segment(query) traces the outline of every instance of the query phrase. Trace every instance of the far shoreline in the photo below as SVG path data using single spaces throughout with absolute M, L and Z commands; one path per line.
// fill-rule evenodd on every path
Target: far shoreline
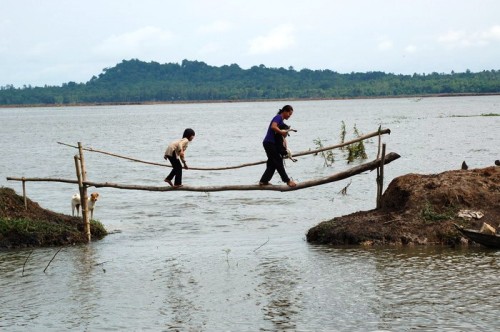
M 500 95 L 500 91 L 493 93 L 467 93 L 445 94 L 406 95 L 390 96 L 371 96 L 349 97 L 327 98 L 296 98 L 274 99 L 256 99 L 220 100 L 189 100 L 167 101 L 155 101 L 133 102 L 107 102 L 85 103 L 57 104 L 24 104 L 0 105 L 1 109 L 10 108 L 22 108 L 63 107 L 106 106 L 120 106 L 143 105 L 156 105 L 179 104 L 201 104 L 224 103 L 239 103 L 262 102 L 271 102 L 284 101 L 288 102 L 292 101 L 325 101 L 348 100 L 384 99 L 417 98 L 446 97 L 459 97 L 482 96 L 495 96 Z

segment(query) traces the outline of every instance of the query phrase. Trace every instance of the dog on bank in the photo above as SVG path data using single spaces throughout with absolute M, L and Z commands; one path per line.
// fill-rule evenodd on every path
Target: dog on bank
M 93 219 L 93 213 L 95 205 L 99 197 L 99 193 L 95 192 L 88 197 L 87 205 L 88 203 L 88 211 L 90 211 L 90 219 Z M 74 194 L 71 199 L 72 213 L 73 217 L 75 215 L 74 213 L 76 208 L 77 215 L 78 217 L 81 204 L 81 199 L 79 194 Z

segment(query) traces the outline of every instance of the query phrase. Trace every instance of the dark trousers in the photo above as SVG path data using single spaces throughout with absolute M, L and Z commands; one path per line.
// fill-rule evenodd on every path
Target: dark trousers
M 172 156 L 165 156 L 170 162 L 173 168 L 169 175 L 167 177 L 168 180 L 171 180 L 175 178 L 174 185 L 181 185 L 182 183 L 182 167 L 181 163 L 179 159 L 178 160 L 175 154 Z
M 277 145 L 273 143 L 264 142 L 263 144 L 266 154 L 268 158 L 266 165 L 266 169 L 260 180 L 261 183 L 268 183 L 273 176 L 275 171 L 277 170 L 281 178 L 284 183 L 289 183 L 290 179 L 285 171 L 283 159 L 279 153 L 279 149 Z

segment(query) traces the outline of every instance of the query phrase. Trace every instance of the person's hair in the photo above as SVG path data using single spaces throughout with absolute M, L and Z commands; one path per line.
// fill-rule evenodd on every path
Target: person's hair
M 281 109 L 279 109 L 278 114 L 280 114 L 284 112 L 293 111 L 293 107 L 290 105 L 286 105 Z
M 186 128 L 184 131 L 183 136 L 183 138 L 188 138 L 192 136 L 195 136 L 195 132 L 194 130 L 190 128 Z

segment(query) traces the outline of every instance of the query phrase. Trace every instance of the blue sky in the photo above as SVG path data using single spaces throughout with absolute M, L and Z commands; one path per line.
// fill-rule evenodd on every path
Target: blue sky
M 12 84 L 16 87 L 54 85 L 70 82 L 86 82 L 106 68 L 131 58 L 162 63 L 179 63 L 184 59 L 201 61 L 214 66 L 236 64 L 245 69 L 262 64 L 269 67 L 328 69 L 342 73 L 376 71 L 401 74 L 443 73 L 500 69 L 500 1 L 496 0 L 310 0 L 306 1 L 258 0 L 162 0 L 98 0 L 1 0 L 0 15 L 0 86 Z

